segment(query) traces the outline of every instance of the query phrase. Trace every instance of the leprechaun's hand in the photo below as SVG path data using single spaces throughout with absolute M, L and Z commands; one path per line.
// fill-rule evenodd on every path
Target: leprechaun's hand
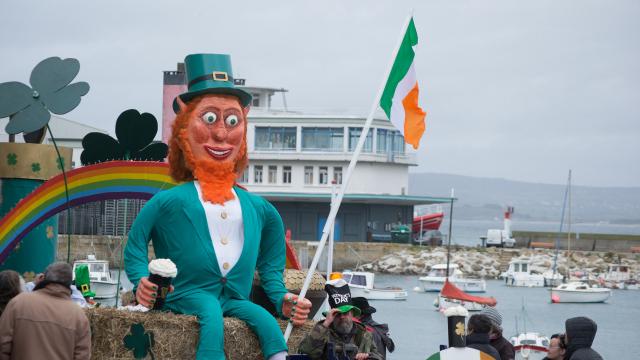
M 282 311 L 283 315 L 289 318 L 293 325 L 298 326 L 304 324 L 309 314 L 312 304 L 308 299 L 303 298 L 299 298 L 298 295 L 291 293 L 286 293 L 282 305 Z
M 136 299 L 137 303 L 142 305 L 152 310 L 157 297 L 158 286 L 150 281 L 145 277 L 141 278 L 136 291 Z M 169 288 L 170 293 L 174 291 L 173 284 Z

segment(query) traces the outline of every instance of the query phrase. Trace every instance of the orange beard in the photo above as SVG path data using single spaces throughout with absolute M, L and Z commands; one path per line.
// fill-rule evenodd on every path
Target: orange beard
M 195 158 L 187 141 L 186 129 L 181 129 L 179 136 L 180 142 L 185 158 L 187 165 L 192 171 L 195 179 L 199 181 L 202 192 L 203 201 L 209 201 L 215 204 L 224 204 L 224 202 L 234 199 L 232 188 L 237 179 L 236 164 L 237 159 L 231 159 L 223 161 L 218 161 L 211 159 L 205 159 Z M 243 142 L 237 157 L 242 159 L 246 153 L 246 142 Z

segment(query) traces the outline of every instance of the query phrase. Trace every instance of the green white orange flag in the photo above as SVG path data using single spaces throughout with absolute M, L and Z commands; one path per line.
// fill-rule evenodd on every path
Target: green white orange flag
M 384 111 L 389 119 L 399 131 L 403 134 L 406 143 L 410 144 L 417 150 L 421 138 L 425 130 L 425 120 L 426 114 L 420 107 L 418 103 L 419 95 L 419 91 L 414 62 L 415 53 L 413 47 L 418 44 L 418 37 L 413 19 L 411 19 L 408 26 L 397 54 L 380 100 L 380 106 Z

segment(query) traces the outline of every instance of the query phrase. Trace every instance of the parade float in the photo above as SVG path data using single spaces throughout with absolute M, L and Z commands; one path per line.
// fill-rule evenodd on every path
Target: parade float
M 0 167 L 2 194 L 0 226 L 0 269 L 16 269 L 28 280 L 56 260 L 58 214 L 72 207 L 96 201 L 126 199 L 149 199 L 159 192 L 178 185 L 170 176 L 168 164 L 163 161 L 167 155 L 167 145 L 153 141 L 158 129 L 157 121 L 153 115 L 132 109 L 124 111 L 116 120 L 115 139 L 103 133 L 89 133 L 83 140 L 82 167 L 70 170 L 72 150 L 55 146 L 55 139 L 48 125 L 51 114 L 64 114 L 76 107 L 89 88 L 87 83 L 70 83 L 80 70 L 76 59 L 62 59 L 53 57 L 45 60 L 36 66 L 31 76 L 31 87 L 17 82 L 0 83 L 0 117 L 11 117 L 6 129 L 10 137 L 9 142 L 0 144 Z M 120 310 L 116 308 L 95 308 L 85 310 L 92 327 L 92 358 L 101 359 L 144 358 L 148 355 L 158 358 L 191 358 L 195 356 L 199 335 L 199 327 L 195 317 L 158 311 L 144 313 Z M 224 318 L 225 354 L 228 359 L 262 358 L 258 339 L 243 321 L 232 318 Z M 306 273 L 301 270 L 292 248 L 287 241 L 287 269 L 284 275 L 287 289 L 294 293 L 299 292 Z M 313 306 L 316 311 L 325 296 L 323 289 L 324 279 L 315 273 L 310 295 L 316 292 Z M 295 352 L 297 345 L 310 328 L 311 321 L 294 330 L 288 342 L 289 350 Z M 255 278 L 251 300 L 259 304 L 268 303 L 261 292 L 260 279 Z M 41 144 L 47 129 L 54 145 Z M 15 134 L 24 133 L 24 143 L 15 143 Z M 67 262 L 72 245 L 69 237 L 67 241 Z M 278 320 L 282 330 L 288 324 L 283 320 Z M 126 240 L 122 237 L 121 248 Z M 274 313 L 273 307 L 266 309 Z M 123 266 L 121 256 L 119 267 Z

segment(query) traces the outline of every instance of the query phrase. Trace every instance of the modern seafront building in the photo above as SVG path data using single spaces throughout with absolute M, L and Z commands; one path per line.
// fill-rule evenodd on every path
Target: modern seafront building
M 274 205 L 281 215 L 286 228 L 295 240 L 319 240 L 330 209 L 331 194 L 334 182 L 336 189 L 341 185 L 366 119 L 358 116 L 336 115 L 316 115 L 290 111 L 285 110 L 275 110 L 270 106 L 275 93 L 286 93 L 285 89 L 245 86 L 244 79 L 236 79 L 236 84 L 253 95 L 247 133 L 249 165 L 238 181 L 249 190 L 264 197 Z M 408 167 L 417 165 L 414 153 L 408 152 L 402 136 L 385 117 L 374 119 L 336 220 L 334 238 L 338 241 L 391 241 L 391 230 L 395 224 L 412 224 L 414 206 L 445 202 L 450 199 L 408 195 Z M 163 127 L 163 142 L 169 138 L 171 125 L 175 116 L 172 107 L 173 98 L 186 91 L 185 76 L 182 64 L 178 64 L 177 71 L 164 71 Z

